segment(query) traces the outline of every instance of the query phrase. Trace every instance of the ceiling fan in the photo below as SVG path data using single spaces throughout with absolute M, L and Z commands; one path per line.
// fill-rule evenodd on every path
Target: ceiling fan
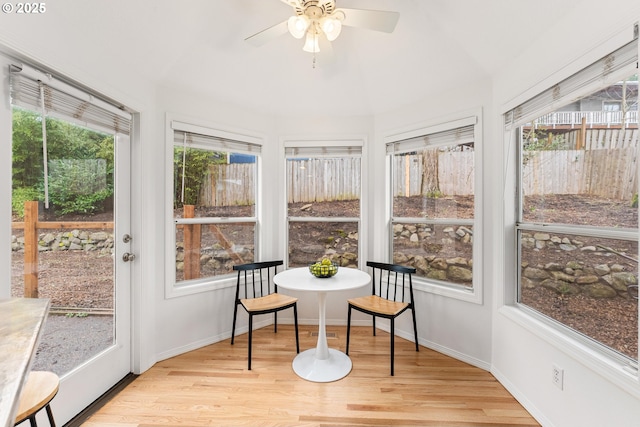
M 305 38 L 303 50 L 314 54 L 320 51 L 321 42 L 330 50 L 330 43 L 325 42 L 335 40 L 341 32 L 342 25 L 390 33 L 394 31 L 399 17 L 399 12 L 342 8 L 336 8 L 336 0 L 280 0 L 293 8 L 295 14 L 286 20 L 244 39 L 255 46 L 260 46 L 283 34 L 288 32 L 297 39 Z

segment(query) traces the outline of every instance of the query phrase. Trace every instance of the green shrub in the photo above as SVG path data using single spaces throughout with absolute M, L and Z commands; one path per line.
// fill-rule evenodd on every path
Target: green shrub
M 114 193 L 111 190 L 105 189 L 95 193 L 74 195 L 73 197 L 65 200 L 61 200 L 54 198 L 55 211 L 56 215 L 75 214 L 91 214 L 103 211 L 104 209 L 104 201 Z
M 65 159 L 50 162 L 49 175 L 49 197 L 55 208 L 56 215 L 74 214 L 92 214 L 104 210 L 104 201 L 113 195 L 113 190 L 107 181 L 107 162 L 103 159 Z
M 29 187 L 20 187 L 22 188 L 17 188 L 12 191 L 12 213 L 19 218 L 24 218 L 24 203 L 27 201 L 36 201 L 40 199 L 41 192 L 35 188 Z

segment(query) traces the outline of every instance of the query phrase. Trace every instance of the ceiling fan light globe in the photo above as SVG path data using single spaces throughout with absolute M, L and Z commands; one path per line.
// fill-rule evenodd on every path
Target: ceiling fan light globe
M 306 38 L 305 43 L 303 47 L 303 51 L 311 53 L 316 53 L 320 51 L 317 35 L 311 32 L 308 32 Z
M 322 30 L 325 34 L 328 40 L 331 41 L 335 40 L 339 35 L 341 31 L 342 25 L 340 21 L 331 17 L 327 17 L 322 20 L 321 25 Z
M 289 18 L 287 22 L 287 26 L 289 31 L 292 36 L 298 39 L 302 38 L 306 33 L 310 23 L 308 18 L 303 15 L 299 16 L 297 15 Z

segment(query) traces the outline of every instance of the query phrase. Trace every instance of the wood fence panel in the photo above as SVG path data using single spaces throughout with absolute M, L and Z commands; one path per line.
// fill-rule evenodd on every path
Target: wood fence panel
M 584 150 L 593 150 L 612 149 L 638 147 L 639 132 L 637 128 L 616 129 L 610 128 L 604 128 L 600 129 L 586 129 Z M 566 142 L 569 147 L 576 147 L 576 143 L 579 133 L 577 129 L 563 134 Z
M 637 190 L 636 161 L 638 131 L 634 129 L 589 129 L 585 150 L 565 150 L 529 151 L 524 153 L 523 174 L 523 185 L 525 194 L 588 194 L 621 200 L 629 200 Z M 361 192 L 361 158 L 341 158 L 290 160 L 286 161 L 286 173 L 290 178 L 288 192 L 288 203 L 358 199 Z M 208 206 L 254 204 L 253 191 L 255 165 L 250 164 L 213 165 L 201 191 L 201 205 Z M 474 194 L 474 151 L 453 152 L 443 151 L 438 153 L 439 190 L 446 196 Z M 421 154 L 394 156 L 393 195 L 398 196 L 419 196 L 422 189 L 423 163 Z M 624 146 L 623 148 L 605 149 L 603 141 L 612 141 L 607 145 Z M 567 133 L 568 138 L 575 138 L 578 131 Z
M 24 268 L 24 298 L 38 298 L 38 231 L 37 227 L 38 215 L 38 201 L 27 201 L 24 205 Z
M 638 128 L 627 128 L 623 129 L 615 128 L 603 128 L 601 129 L 587 129 L 585 141 L 585 149 L 588 150 L 615 149 L 632 147 L 636 147 L 638 144 Z M 570 141 L 575 141 L 574 139 L 577 132 L 573 131 L 566 134 Z M 571 147 L 575 146 L 575 142 Z
M 204 206 L 255 205 L 254 186 L 255 164 L 249 163 L 235 163 L 233 164 L 217 164 L 211 165 L 200 190 L 199 205 Z
M 632 147 L 618 149 L 604 150 L 568 150 L 527 152 L 523 166 L 523 191 L 527 195 L 562 194 L 588 194 L 596 196 L 621 200 L 630 200 L 638 190 L 637 176 L 636 172 L 637 164 L 637 149 Z
M 317 202 L 335 200 L 351 200 L 360 198 L 361 190 L 361 159 L 356 157 L 347 157 L 345 158 L 325 158 L 301 160 L 287 160 L 286 165 L 286 172 L 290 178 L 288 196 L 288 203 L 305 202 Z
M 460 152 L 443 152 L 439 153 L 439 182 L 441 192 L 446 195 L 474 195 L 474 151 L 469 150 Z

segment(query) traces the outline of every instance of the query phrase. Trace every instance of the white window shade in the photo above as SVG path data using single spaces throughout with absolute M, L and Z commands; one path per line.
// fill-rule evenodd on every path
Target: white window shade
M 237 141 L 224 138 L 178 130 L 174 130 L 174 145 L 185 145 L 192 148 L 196 148 L 214 150 L 237 153 L 258 155 L 261 151 L 261 146 L 257 144 L 254 144 L 241 141 Z
M 42 111 L 42 100 L 44 99 L 45 112 L 48 117 L 55 117 L 88 128 L 108 133 L 129 135 L 131 126 L 131 114 L 118 107 L 56 79 L 51 76 L 32 69 L 24 65 L 11 67 L 11 101 L 13 105 L 36 111 Z
M 352 145 L 348 146 L 317 146 L 295 147 L 285 147 L 286 158 L 299 158 L 322 157 L 343 157 L 360 156 L 362 153 L 362 146 L 356 145 Z
M 474 133 L 474 124 L 438 132 L 430 133 L 417 137 L 407 139 L 387 144 L 386 147 L 387 154 L 395 154 L 407 152 L 418 151 L 427 148 L 433 148 L 441 146 L 445 146 L 467 144 L 473 143 L 475 138 Z
M 565 105 L 572 103 L 597 90 L 627 78 L 637 72 L 638 64 L 638 45 L 637 38 L 592 64 L 509 111 L 505 115 L 505 126 L 507 130 L 514 128 L 553 111 Z

